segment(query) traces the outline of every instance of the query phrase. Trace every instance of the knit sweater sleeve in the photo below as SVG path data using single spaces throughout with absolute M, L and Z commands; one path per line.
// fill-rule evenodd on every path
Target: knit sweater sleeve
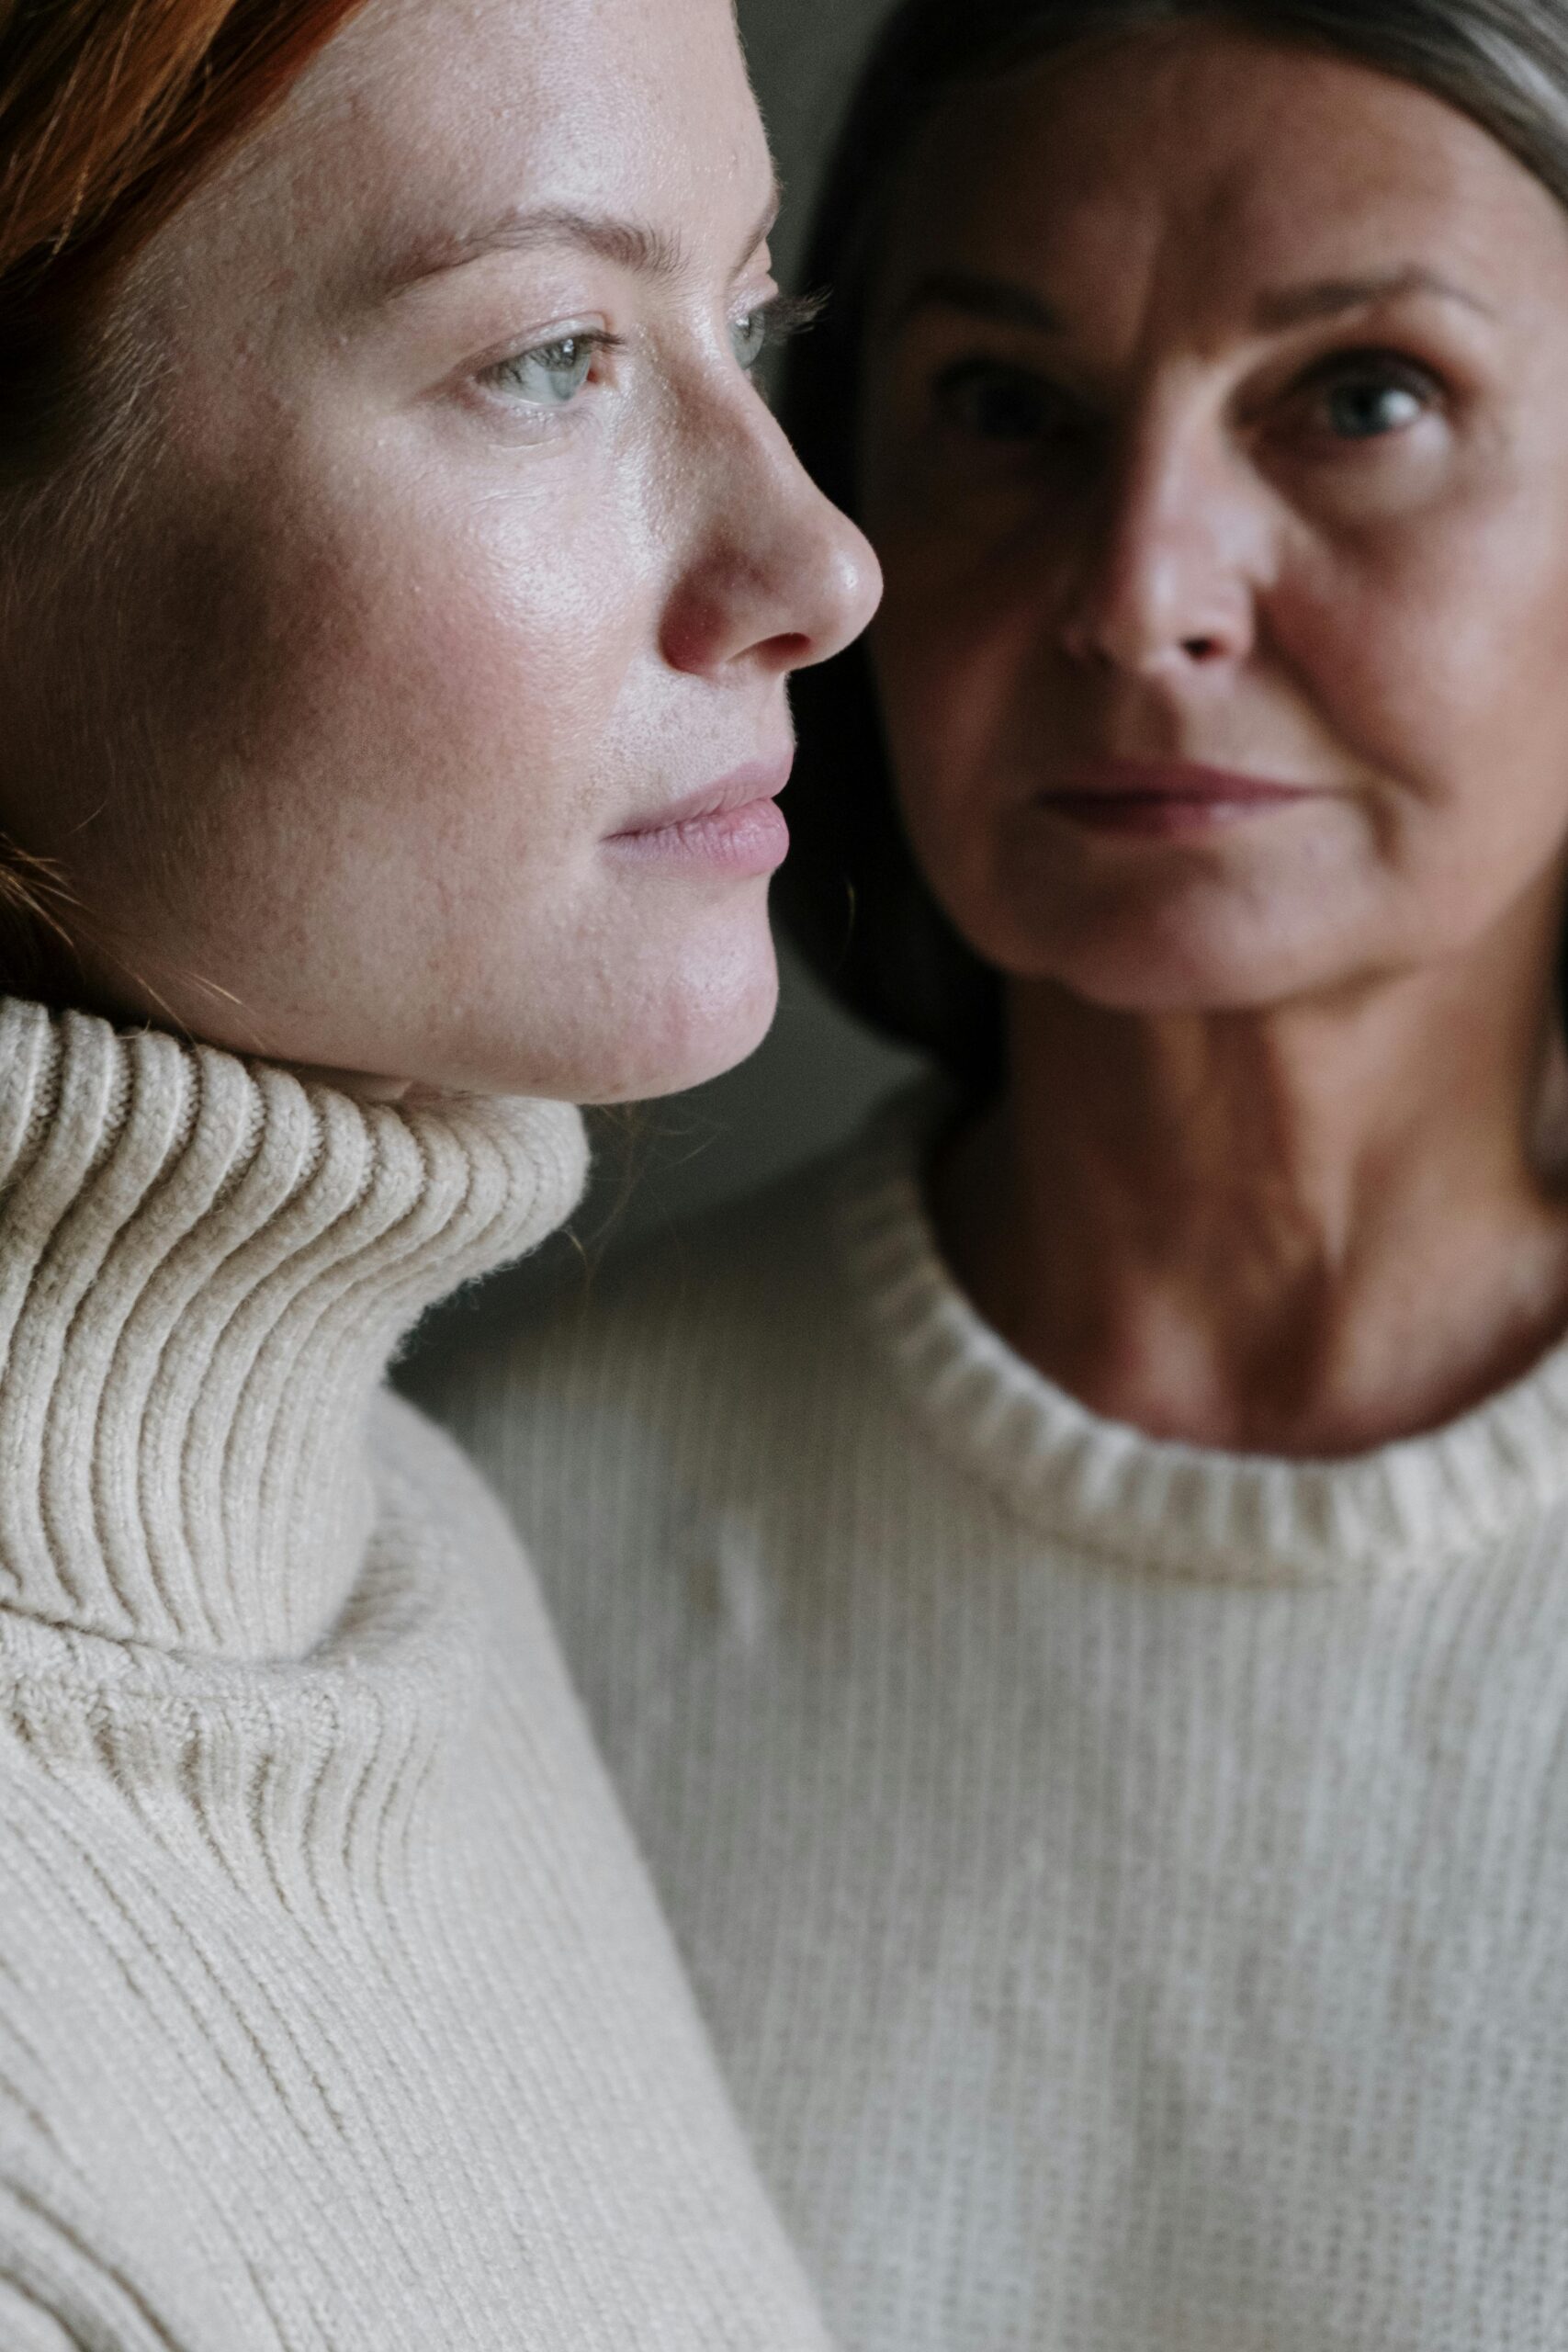
M 82 2352 L 82 2339 L 69 2335 L 62 2324 L 33 2298 L 0 2278 L 0 2339 L 11 2352 Z M 0 2251 L 0 2262 L 6 2257 Z
M 116 2273 L 101 2245 L 91 2250 L 67 2215 L 68 2195 L 54 2194 L 42 2180 L 28 2179 L 7 2161 L 0 2180 L 0 2344 L 6 2352 L 165 2352 L 167 2338 Z

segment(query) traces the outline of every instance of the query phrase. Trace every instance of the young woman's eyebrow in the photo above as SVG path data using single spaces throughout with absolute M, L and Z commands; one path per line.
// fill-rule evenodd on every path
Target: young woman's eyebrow
M 1015 282 L 965 270 L 943 269 L 923 273 L 895 308 L 889 324 L 897 329 L 925 308 L 953 309 L 987 322 L 1055 335 L 1062 332 L 1061 316 L 1039 297 Z
M 656 282 L 671 282 L 690 271 L 691 258 L 682 238 L 634 219 L 552 206 L 507 212 L 482 230 L 465 237 L 425 245 L 403 256 L 389 273 L 380 290 L 389 297 L 497 251 L 527 252 L 573 245 Z M 736 266 L 737 274 L 766 239 L 778 215 L 780 198 L 775 187 Z

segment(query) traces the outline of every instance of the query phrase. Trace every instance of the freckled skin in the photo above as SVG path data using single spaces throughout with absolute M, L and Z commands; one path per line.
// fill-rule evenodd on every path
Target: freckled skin
M 771 1017 L 775 985 L 763 878 L 627 862 L 605 844 L 614 831 L 788 743 L 787 673 L 840 647 L 870 616 L 877 572 L 863 539 L 810 487 L 735 355 L 734 325 L 773 292 L 759 228 L 772 172 L 726 0 L 369 0 L 266 123 L 157 237 L 118 299 L 156 367 L 131 486 L 105 546 L 41 587 L 26 641 L 0 642 L 0 674 L 25 752 L 0 771 L 0 819 L 26 846 L 59 859 L 85 907 L 87 993 L 114 1011 L 169 1017 L 221 1044 L 383 1080 L 621 1100 L 694 1082 L 750 1051 Z M 578 246 L 495 251 L 386 295 L 398 268 L 536 206 L 634 219 L 684 248 L 681 272 L 663 280 Z M 568 403 L 541 407 L 487 370 L 574 327 L 618 337 Z M 63 704 L 50 678 L 83 682 Z

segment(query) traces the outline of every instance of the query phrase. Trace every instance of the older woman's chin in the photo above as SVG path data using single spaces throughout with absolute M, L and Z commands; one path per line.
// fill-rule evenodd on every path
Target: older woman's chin
M 1434 921 L 1419 936 L 1393 892 L 1375 890 L 1365 874 L 1320 865 L 1282 879 L 1261 867 L 1193 874 L 1181 880 L 1155 873 L 1073 888 L 1025 876 L 989 888 L 943 894 L 953 921 L 977 955 L 1010 979 L 1052 983 L 1108 1012 L 1141 1014 L 1257 1011 L 1353 982 L 1367 971 L 1410 963 L 1433 944 Z M 1456 910 L 1450 944 L 1461 946 L 1466 926 Z
M 1020 958 L 1013 967 L 1021 977 L 1047 978 L 1106 1012 L 1151 1016 L 1188 1012 L 1211 1014 L 1258 1011 L 1351 978 L 1355 961 L 1331 942 L 1280 935 L 1271 938 L 1250 937 L 1247 925 L 1227 925 L 1223 919 L 1207 927 L 1188 922 L 1160 922 L 1156 918 L 1143 924 L 1107 925 L 1056 943 L 1035 959 Z

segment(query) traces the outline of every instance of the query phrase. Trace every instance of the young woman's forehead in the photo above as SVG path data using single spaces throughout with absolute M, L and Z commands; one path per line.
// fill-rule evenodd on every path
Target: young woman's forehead
M 328 242 L 366 235 L 389 260 L 421 238 L 453 241 L 480 234 L 493 220 L 536 207 L 648 221 L 654 232 L 698 238 L 711 220 L 715 236 L 734 243 L 733 211 L 757 210 L 771 180 L 766 146 L 726 0 L 371 0 L 319 58 L 248 158 L 237 159 L 235 181 L 270 164 L 295 182 L 297 226 Z

